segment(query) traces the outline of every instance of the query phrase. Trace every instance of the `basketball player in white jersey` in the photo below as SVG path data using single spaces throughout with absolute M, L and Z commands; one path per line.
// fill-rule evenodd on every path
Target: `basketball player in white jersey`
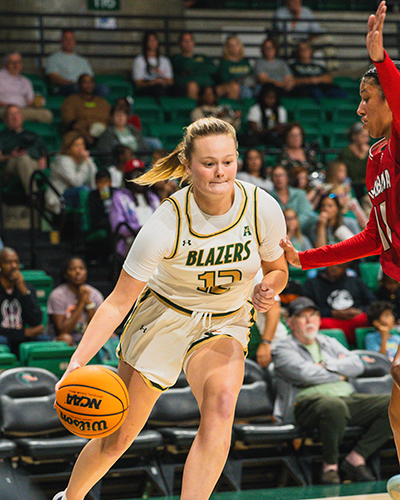
M 126 324 L 118 350 L 120 359 L 118 372 L 127 385 L 131 403 L 128 415 L 122 426 L 112 435 L 90 441 L 78 457 L 66 490 L 55 495 L 54 500 L 83 500 L 87 493 L 129 447 L 145 424 L 154 404 L 162 391 L 173 385 L 183 367 L 200 409 L 201 418 L 198 432 L 187 458 L 183 475 L 181 500 L 205 500 L 209 498 L 225 464 L 229 449 L 236 402 L 243 380 L 245 356 L 250 328 L 257 310 L 265 313 L 274 303 L 274 297 L 284 289 L 288 275 L 286 261 L 279 244 L 286 231 L 283 214 L 275 200 L 265 192 L 252 185 L 235 181 L 237 166 L 237 142 L 234 128 L 220 119 L 205 118 L 192 123 L 175 151 L 157 162 L 150 171 L 139 178 L 141 184 L 151 184 L 163 179 L 180 178 L 189 180 L 189 185 L 165 200 L 140 231 L 127 257 L 115 288 L 95 314 L 69 364 L 66 374 L 87 364 L 107 340 L 135 303 L 133 310 Z M 253 288 L 254 278 L 261 266 L 264 280 Z

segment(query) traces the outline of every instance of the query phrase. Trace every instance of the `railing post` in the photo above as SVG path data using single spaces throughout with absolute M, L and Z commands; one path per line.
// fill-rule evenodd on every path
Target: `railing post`
M 43 68 L 43 59 L 45 52 L 44 46 L 45 46 L 44 36 L 43 21 L 43 16 L 39 14 L 38 18 L 39 36 L 39 54 L 37 58 L 37 63 L 39 68 Z

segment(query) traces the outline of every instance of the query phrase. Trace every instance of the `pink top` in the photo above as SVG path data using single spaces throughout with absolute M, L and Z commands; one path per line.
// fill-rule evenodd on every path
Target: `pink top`
M 6 68 L 3 68 L 0 72 L 0 102 L 5 105 L 16 105 L 21 108 L 24 108 L 30 105 L 34 99 L 34 91 L 32 83 L 28 78 L 21 75 L 15 76 L 10 74 Z

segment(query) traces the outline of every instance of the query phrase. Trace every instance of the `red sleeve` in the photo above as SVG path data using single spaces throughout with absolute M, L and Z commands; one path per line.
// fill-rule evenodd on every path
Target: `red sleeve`
M 331 245 L 327 245 L 317 248 L 308 250 L 303 252 L 299 252 L 299 256 L 302 268 L 305 270 L 334 265 L 373 255 L 379 255 L 382 250 L 381 240 L 378 233 L 374 210 L 372 210 L 369 221 L 366 228 L 361 232 L 354 236 L 341 242 Z
M 390 147 L 390 151 L 397 163 L 400 163 L 400 101 L 399 97 L 400 79 L 400 73 L 385 50 L 385 59 L 381 62 L 373 62 L 377 70 L 379 81 L 393 116 L 391 135 L 394 140 L 391 141 Z

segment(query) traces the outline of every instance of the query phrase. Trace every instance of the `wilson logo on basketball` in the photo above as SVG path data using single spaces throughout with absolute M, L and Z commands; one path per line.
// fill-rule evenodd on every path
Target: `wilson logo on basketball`
M 99 409 L 102 402 L 102 399 L 90 398 L 83 396 L 78 396 L 74 394 L 67 394 L 67 397 L 66 404 L 74 406 Z
M 107 423 L 105 420 L 93 421 L 84 421 L 72 418 L 68 416 L 61 411 L 59 413 L 60 418 L 70 425 L 75 427 L 77 429 L 82 432 L 89 432 L 87 431 L 99 432 L 107 430 Z

